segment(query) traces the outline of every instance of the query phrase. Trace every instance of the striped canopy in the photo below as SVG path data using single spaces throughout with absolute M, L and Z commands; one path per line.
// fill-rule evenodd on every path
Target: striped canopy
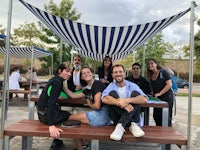
M 22 0 L 19 0 L 37 17 L 49 28 L 59 37 L 68 44 L 72 45 L 79 54 L 83 55 L 95 60 L 100 61 L 108 54 L 114 60 L 116 60 L 125 57 L 133 52 L 133 50 L 142 45 L 146 40 L 150 38 L 181 17 L 189 11 L 190 11 L 190 8 L 182 12 L 167 18 L 160 20 L 144 24 L 140 24 L 136 25 L 115 27 L 97 26 L 85 24 L 61 18 L 57 16 L 50 14 L 31 5 L 27 3 Z
M 31 46 L 33 47 L 10 47 L 10 57 L 21 58 L 35 58 L 44 57 L 52 55 L 52 53 L 48 51 L 41 49 L 35 46 Z M 0 54 L 6 55 L 4 54 L 6 54 L 6 50 L 5 47 L 0 47 Z

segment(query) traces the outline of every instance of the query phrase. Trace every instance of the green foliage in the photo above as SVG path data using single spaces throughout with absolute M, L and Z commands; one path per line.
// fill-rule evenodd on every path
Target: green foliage
M 60 62 L 60 51 L 62 47 L 62 61 L 65 62 L 70 62 L 71 58 L 71 54 L 72 46 L 66 43 L 61 45 L 60 37 L 59 39 L 52 31 L 47 28 L 41 23 L 39 22 L 38 24 L 42 33 L 40 36 L 40 40 L 44 43 L 45 43 L 43 48 L 47 49 L 52 52 L 53 52 L 53 56 L 54 60 L 53 59 L 54 65 L 54 67 L 58 67 L 57 66 Z M 59 16 L 63 18 L 72 20 L 74 21 L 80 18 L 80 13 L 77 12 L 76 9 L 72 8 L 73 4 L 73 1 L 69 0 L 62 0 L 59 5 L 58 5 L 51 0 L 50 0 L 49 4 L 44 6 L 45 10 L 54 15 Z M 42 66 L 44 68 L 50 66 L 50 58 L 40 58 L 40 61 L 43 61 Z
M 165 63 L 165 59 L 163 57 L 164 54 L 169 53 L 172 48 L 172 44 L 171 46 L 170 44 L 165 42 L 163 39 L 163 35 L 160 33 L 158 34 L 157 34 L 153 37 L 147 41 L 145 45 L 140 47 L 136 49 L 137 53 L 135 59 L 136 57 L 137 62 L 139 62 L 142 66 L 143 58 L 143 52 L 145 49 L 145 60 L 149 60 L 147 59 L 151 58 L 154 58 L 158 60 L 161 65 L 164 65 Z M 146 65 L 146 61 L 145 61 L 145 65 Z
M 100 65 L 101 67 L 101 63 L 103 62 L 93 60 L 89 58 L 85 57 L 83 66 L 88 66 L 92 68 L 95 74 L 96 72 L 97 74 L 97 70 Z
M 20 24 L 18 28 L 14 29 L 14 33 L 11 38 L 12 44 L 12 46 L 34 46 L 38 45 L 39 35 L 40 37 L 40 32 L 37 28 L 35 23 L 26 23 L 25 21 L 25 24 Z
M 194 56 L 196 60 L 197 64 L 196 63 L 195 73 L 200 74 L 200 30 L 199 30 L 194 37 Z M 185 47 L 184 45 L 184 52 L 188 54 L 186 55 L 189 56 L 190 52 L 190 45 L 186 45 Z M 200 28 L 200 18 L 197 23 Z

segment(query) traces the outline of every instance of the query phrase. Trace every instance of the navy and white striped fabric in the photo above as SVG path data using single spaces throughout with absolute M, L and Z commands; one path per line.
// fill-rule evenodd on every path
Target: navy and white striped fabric
M 33 46 L 34 47 L 10 47 L 10 57 L 21 58 L 32 58 L 32 55 L 34 59 L 35 58 L 44 57 L 52 55 L 52 53 L 48 51 L 41 49 L 37 47 Z M 4 54 L 6 54 L 6 50 L 5 47 L 0 47 L 0 54 L 6 55 Z
M 168 18 L 149 23 L 129 26 L 114 27 L 96 26 L 75 22 L 65 19 L 59 17 L 48 13 L 37 8 L 27 3 L 22 0 L 19 0 L 37 17 L 60 38 L 67 43 L 75 47 L 75 50 L 79 53 L 92 59 L 100 61 L 107 55 L 111 56 L 113 60 L 116 60 L 125 57 L 131 53 L 132 53 L 134 49 L 140 46 L 149 38 L 153 36 L 172 23 L 181 17 L 189 11 L 190 11 L 190 8 L 182 12 Z

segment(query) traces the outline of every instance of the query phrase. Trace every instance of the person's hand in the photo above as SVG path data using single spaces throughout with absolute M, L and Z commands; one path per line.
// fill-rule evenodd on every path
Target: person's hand
M 118 105 L 120 108 L 124 108 L 130 104 L 126 102 L 123 98 L 119 98 L 118 101 L 117 107 Z
M 50 136 L 54 138 L 59 138 L 60 137 L 60 133 L 64 131 L 62 129 L 58 128 L 54 125 L 51 126 L 49 126 L 49 128 Z
M 76 89 L 76 91 L 81 89 L 83 87 L 79 86 L 76 86 L 75 91 Z
M 134 110 L 134 107 L 130 104 L 128 105 L 124 108 L 128 113 L 129 113 Z
M 103 79 L 100 79 L 102 83 L 109 83 L 109 81 L 102 78 Z
M 155 93 L 155 97 L 158 97 L 162 95 L 159 93 Z

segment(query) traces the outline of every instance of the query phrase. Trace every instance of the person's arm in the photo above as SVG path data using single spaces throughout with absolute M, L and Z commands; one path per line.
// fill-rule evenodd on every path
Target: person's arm
M 159 93 L 155 93 L 155 97 L 158 97 L 164 94 L 172 87 L 172 82 L 170 78 L 169 80 L 165 81 L 166 85 L 164 87 Z
M 108 105 L 114 105 L 118 106 L 119 99 L 113 98 L 112 96 L 108 95 L 106 96 L 104 96 L 102 100 L 102 102 Z
M 63 89 L 66 94 L 67 92 L 67 95 L 71 98 L 81 98 L 85 97 L 85 94 L 83 93 L 74 94 L 72 91 L 70 91 L 66 85 L 67 85 L 66 81 L 64 81 L 63 85 Z

